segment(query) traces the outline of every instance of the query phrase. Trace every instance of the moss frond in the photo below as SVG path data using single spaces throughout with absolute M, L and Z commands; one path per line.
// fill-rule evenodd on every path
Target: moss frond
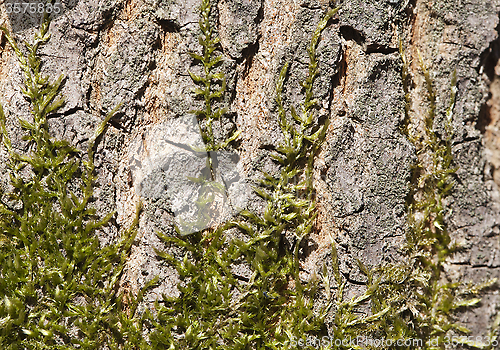
M 231 134 L 223 137 L 221 140 L 216 140 L 213 129 L 213 125 L 214 121 L 221 121 L 221 119 L 226 113 L 228 109 L 221 107 L 215 107 L 216 103 L 222 99 L 226 91 L 226 78 L 224 72 L 216 71 L 222 60 L 222 55 L 217 55 L 220 40 L 213 32 L 210 22 L 211 5 L 209 0 L 202 0 L 200 8 L 200 15 L 199 26 L 201 33 L 198 40 L 202 48 L 202 55 L 190 52 L 191 57 L 202 64 L 203 68 L 203 75 L 198 75 L 188 70 L 188 72 L 193 82 L 200 87 L 192 89 L 196 96 L 204 101 L 204 109 L 190 111 L 197 116 L 200 124 L 200 130 L 207 152 L 213 151 L 217 151 L 226 147 L 238 137 L 241 131 L 233 130 Z

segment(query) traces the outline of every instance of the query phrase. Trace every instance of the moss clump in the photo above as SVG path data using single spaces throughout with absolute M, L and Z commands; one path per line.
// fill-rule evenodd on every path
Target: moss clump
M 312 185 L 312 168 L 315 155 L 325 136 L 327 124 L 319 125 L 314 117 L 317 102 L 311 93 L 318 69 L 315 53 L 321 33 L 338 9 L 329 11 L 318 25 L 309 48 L 309 76 L 303 84 L 306 97 L 299 116 L 292 107 L 293 123 L 288 122 L 281 97 L 288 64 L 283 68 L 277 83 L 277 96 L 280 124 L 286 140 L 278 149 L 279 153 L 275 158 L 282 166 L 281 176 L 277 178 L 267 174 L 256 191 L 268 203 L 263 215 L 243 210 L 241 220 L 231 222 L 215 230 L 208 230 L 183 237 L 169 237 L 159 233 L 165 243 L 185 248 L 185 257 L 180 261 L 161 250 L 156 253 L 176 268 L 183 282 L 178 287 L 181 294 L 178 298 L 165 298 L 156 304 L 159 310 L 155 330 L 150 337 L 153 348 L 190 349 L 263 349 L 296 348 L 294 341 L 310 335 L 326 335 L 326 327 L 323 319 L 329 307 L 317 313 L 313 312 L 313 302 L 320 279 L 314 278 L 307 282 L 302 282 L 299 275 L 299 250 L 301 241 L 311 232 L 315 215 L 314 191 Z M 207 81 L 191 74 L 195 82 L 204 84 L 205 89 L 194 90 L 205 99 L 205 109 L 197 113 L 206 129 L 201 129 L 208 149 L 221 149 L 221 145 L 212 143 L 210 124 L 213 103 L 209 78 L 222 80 L 222 92 L 224 87 L 223 75 L 211 75 L 209 68 L 221 59 L 210 56 L 218 39 L 214 38 L 208 20 L 210 10 L 209 1 L 203 0 L 201 7 L 200 29 L 203 33 L 200 42 L 204 50 L 204 57 L 192 55 L 204 65 Z M 295 233 L 296 239 L 292 248 L 288 247 L 283 235 L 287 231 Z M 240 276 L 233 268 L 238 265 L 246 267 L 249 271 L 248 276 Z M 240 239 L 229 238 L 230 229 L 237 229 L 244 236 Z
M 371 295 L 372 312 L 376 313 L 389 308 L 380 325 L 383 337 L 395 343 L 399 339 L 417 340 L 406 348 L 419 349 L 445 349 L 448 344 L 462 344 L 474 348 L 485 349 L 491 347 L 492 337 L 489 344 L 471 341 L 465 337 L 458 336 L 468 334 L 469 330 L 461 324 L 455 322 L 457 313 L 462 308 L 476 305 L 481 299 L 476 297 L 484 289 L 494 284 L 497 280 L 491 280 L 479 285 L 446 281 L 442 275 L 443 267 L 447 259 L 460 248 L 452 242 L 444 218 L 445 209 L 444 200 L 451 192 L 454 184 L 453 177 L 457 169 L 453 165 L 451 142 L 453 133 L 452 126 L 452 113 L 455 101 L 456 89 L 456 74 L 452 75 L 450 103 L 444 119 L 444 127 L 445 135 L 441 135 L 435 131 L 436 109 L 436 94 L 427 68 L 420 57 L 420 66 L 427 86 L 428 108 L 421 127 L 408 117 L 410 98 L 408 64 L 401 45 L 400 49 L 403 63 L 402 75 L 406 104 L 406 115 L 402 127 L 403 131 L 416 147 L 419 162 L 414 167 L 408 203 L 408 222 L 407 241 L 404 251 L 407 261 L 398 264 L 378 266 L 370 270 L 362 269 L 368 277 L 368 287 L 376 291 Z
M 119 243 L 101 247 L 96 233 L 106 225 L 114 213 L 100 217 L 92 207 L 94 180 L 94 150 L 97 138 L 104 132 L 107 122 L 118 108 L 110 112 L 90 139 L 86 161 L 81 160 L 81 152 L 67 142 L 51 137 L 47 121 L 65 102 L 58 96 L 64 79 L 62 75 L 54 82 L 41 74 L 41 62 L 37 52 L 49 39 L 49 20 L 46 16 L 32 44 L 26 43 L 27 57 L 4 27 L 3 32 L 18 58 L 24 77 L 23 93 L 31 109 L 31 121 L 17 116 L 29 151 L 20 154 L 14 149 L 7 132 L 5 114 L 0 105 L 0 130 L 3 144 L 9 155 L 8 169 L 13 190 L 3 194 L 0 209 L 0 343 L 1 349 L 98 349 L 106 345 L 113 350 L 120 344 L 142 344 L 141 325 L 134 317 L 134 301 L 126 307 L 133 309 L 125 314 L 122 296 L 118 294 L 117 284 L 134 236 L 133 226 L 124 235 Z

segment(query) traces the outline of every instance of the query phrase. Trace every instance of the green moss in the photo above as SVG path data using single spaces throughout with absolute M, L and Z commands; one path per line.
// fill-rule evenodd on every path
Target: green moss
M 451 192 L 454 184 L 453 176 L 457 169 L 453 165 L 453 157 L 451 149 L 452 129 L 452 113 L 455 101 L 456 89 L 456 74 L 452 75 L 451 90 L 451 100 L 445 116 L 444 137 L 434 131 L 436 116 L 436 95 L 428 69 L 420 57 L 420 65 L 427 89 L 428 109 L 423 119 L 422 135 L 419 131 L 418 121 L 411 121 L 408 115 L 410 100 L 408 64 L 401 46 L 400 48 L 403 63 L 402 72 L 403 86 L 406 99 L 406 115 L 402 129 L 416 147 L 418 162 L 414 168 L 407 208 L 409 228 L 407 232 L 407 241 L 403 252 L 407 260 L 403 263 L 375 267 L 372 271 L 365 270 L 369 280 L 369 288 L 375 288 L 376 292 L 372 294 L 372 312 L 390 309 L 383 321 L 383 336 L 388 339 L 421 339 L 423 344 L 411 348 L 428 349 L 443 349 L 453 336 L 454 341 L 475 348 L 489 348 L 488 344 L 475 343 L 455 336 L 468 334 L 469 330 L 454 320 L 461 308 L 477 305 L 481 299 L 477 297 L 480 292 L 496 283 L 495 278 L 480 285 L 460 282 L 447 282 L 442 275 L 444 264 L 459 248 L 452 243 L 444 217 L 445 209 L 444 200 Z
M 81 160 L 81 152 L 67 142 L 50 136 L 47 119 L 62 107 L 65 101 L 58 96 L 63 82 L 63 75 L 53 82 L 41 74 L 41 63 L 37 50 L 49 40 L 49 20 L 47 15 L 32 44 L 26 43 L 26 57 L 6 29 L 2 29 L 17 57 L 24 75 L 23 93 L 31 109 L 31 122 L 19 116 L 17 120 L 24 131 L 28 149 L 27 153 L 18 153 L 11 143 L 6 127 L 6 116 L 0 106 L 0 130 L 4 146 L 9 155 L 8 169 L 13 190 L 2 195 L 8 202 L 0 202 L 0 232 L 2 239 L 0 250 L 0 345 L 2 349 L 97 349 L 106 345 L 116 349 L 118 344 L 133 342 L 139 344 L 143 342 L 137 323 L 133 324 L 134 310 L 123 314 L 123 298 L 118 293 L 117 283 L 124 265 L 133 237 L 135 224 L 125 233 L 119 243 L 101 247 L 96 233 L 106 225 L 114 213 L 99 217 L 92 205 L 94 180 L 94 150 L 97 140 L 105 130 L 108 121 L 118 108 L 109 113 L 90 139 L 86 162 Z
M 201 75 L 188 71 L 192 80 L 198 87 L 193 89 L 197 99 L 203 100 L 203 109 L 189 111 L 197 116 L 200 133 L 205 146 L 201 149 L 191 145 L 191 149 L 196 152 L 206 152 L 206 164 L 207 174 L 203 174 L 198 178 L 189 178 L 193 183 L 194 187 L 198 187 L 198 197 L 195 204 L 197 208 L 196 220 L 179 220 L 176 231 L 183 234 L 188 234 L 209 226 L 212 219 L 209 208 L 216 196 L 228 197 L 225 186 L 216 176 L 213 162 L 217 157 L 217 152 L 227 148 L 242 132 L 238 130 L 231 130 L 227 135 L 223 133 L 223 123 L 228 108 L 221 107 L 221 101 L 226 90 L 226 78 L 224 72 L 219 69 L 223 56 L 218 54 L 220 50 L 219 39 L 213 32 L 209 20 L 211 9 L 210 0 L 203 0 L 200 7 L 200 14 L 199 27 L 202 34 L 197 38 L 202 49 L 202 55 L 193 52 L 189 53 L 196 62 L 201 63 L 202 69 Z M 219 123 L 220 134 L 217 138 L 214 133 L 214 122 Z
M 202 47 L 202 55 L 200 55 L 190 52 L 191 57 L 202 64 L 203 68 L 203 75 L 198 75 L 190 71 L 188 71 L 193 81 L 200 86 L 193 90 L 197 97 L 204 101 L 204 109 L 191 111 L 197 116 L 200 123 L 200 130 L 205 146 L 205 152 L 217 151 L 226 147 L 239 136 L 240 131 L 235 131 L 229 136 L 225 137 L 221 140 L 216 140 L 213 129 L 213 125 L 214 121 L 221 121 L 221 119 L 227 111 L 227 108 L 221 107 L 216 108 L 215 105 L 224 95 L 226 88 L 226 80 L 224 72 L 216 71 L 222 60 L 222 55 L 216 55 L 220 40 L 213 32 L 209 20 L 211 9 L 211 5 L 209 0 L 202 0 L 200 8 L 200 15 L 199 26 L 202 34 L 199 37 L 199 43 Z
M 243 210 L 240 220 L 229 223 L 215 230 L 208 230 L 184 237 L 169 237 L 159 234 L 166 244 L 175 244 L 187 250 L 184 258 L 181 262 L 164 252 L 156 252 L 176 268 L 183 282 L 177 287 L 182 294 L 177 298 L 165 298 L 157 304 L 159 311 L 155 331 L 150 338 L 154 348 L 189 349 L 262 349 L 297 348 L 292 343 L 309 335 L 322 336 L 327 334 L 324 319 L 329 306 L 318 312 L 312 312 L 319 279 L 302 282 L 299 275 L 299 250 L 301 242 L 311 232 L 316 215 L 312 183 L 312 170 L 314 157 L 325 136 L 327 124 L 319 125 L 314 117 L 317 103 L 312 94 L 313 85 L 318 72 L 315 52 L 321 33 L 338 9 L 329 11 L 319 24 L 312 38 L 309 50 L 309 74 L 304 84 L 305 98 L 300 115 L 291 107 L 293 122 L 288 122 L 282 100 L 283 81 L 286 77 L 288 65 L 283 68 L 277 83 L 277 99 L 280 124 L 286 141 L 278 147 L 279 154 L 275 158 L 282 166 L 281 176 L 277 178 L 265 173 L 260 187 L 255 190 L 268 203 L 263 215 Z M 210 75 L 211 63 L 221 59 L 209 57 L 215 49 L 211 45 L 219 40 L 213 37 L 208 18 L 210 9 L 208 1 L 202 1 L 200 27 L 203 34 L 199 41 L 204 50 L 204 57 L 192 55 L 203 64 L 206 76 L 222 80 L 222 92 L 224 87 L 223 75 Z M 211 81 L 205 81 L 191 73 L 193 80 L 206 88 L 194 91 L 205 99 L 205 109 L 197 112 L 205 127 L 202 131 L 208 149 L 220 149 L 228 143 L 214 145 L 210 125 L 212 117 Z M 251 271 L 247 277 L 237 275 L 232 268 L 237 265 L 244 265 Z M 295 233 L 296 238 L 292 248 L 288 247 L 283 234 L 288 231 Z M 245 238 L 237 239 L 231 236 L 236 228 Z M 215 114 L 220 115 L 219 108 Z

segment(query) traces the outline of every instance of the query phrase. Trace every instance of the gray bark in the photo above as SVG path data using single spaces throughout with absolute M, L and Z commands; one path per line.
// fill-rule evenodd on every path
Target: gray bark
M 453 194 L 447 203 L 449 211 L 447 218 L 452 238 L 465 244 L 466 250 L 449 261 L 446 272 L 450 278 L 480 282 L 500 275 L 499 224 L 500 146 L 498 128 L 500 124 L 498 17 L 500 1 L 345 0 L 337 17 L 323 33 L 318 49 L 320 75 L 315 85 L 315 92 L 322 104 L 320 115 L 332 118 L 326 139 L 315 165 L 315 184 L 319 197 L 317 228 L 311 237 L 304 265 L 307 275 L 329 263 L 330 234 L 338 246 L 341 272 L 350 282 L 352 293 L 362 289 L 365 278 L 354 261 L 358 258 L 369 266 L 401 259 L 398 249 L 404 242 L 406 228 L 405 200 L 409 190 L 410 168 L 416 159 L 414 147 L 401 132 L 400 125 L 404 117 L 404 95 L 401 77 L 402 64 L 398 50 L 400 37 L 411 61 L 412 93 L 411 118 L 420 118 L 425 112 L 425 87 L 418 63 L 418 49 L 429 68 L 437 91 L 438 112 L 442 112 L 448 107 L 451 73 L 455 68 L 458 76 L 458 92 L 454 114 L 453 152 L 458 170 Z M 44 69 L 49 76 L 64 74 L 67 78 L 62 92 L 67 102 L 59 118 L 51 119 L 52 131 L 84 149 L 95 128 L 107 112 L 120 102 L 124 103 L 99 146 L 95 161 L 99 177 L 96 206 L 103 212 L 118 211 L 102 237 L 103 243 L 117 239 L 119 231 L 132 221 L 136 203 L 147 183 L 163 187 L 161 161 L 146 164 L 151 152 L 161 158 L 160 133 L 165 122 L 188 116 L 199 104 L 191 90 L 194 86 L 187 70 L 197 70 L 188 51 L 199 52 L 198 0 L 81 0 L 51 22 L 52 39 L 43 49 Z M 283 63 L 290 62 L 290 74 L 285 85 L 285 104 L 298 106 L 303 97 L 298 82 L 306 78 L 308 57 L 306 49 L 313 31 L 328 6 L 328 1 L 290 0 L 219 0 L 213 7 L 213 25 L 221 39 L 228 90 L 224 101 L 235 126 L 242 131 L 239 146 L 234 150 L 240 157 L 238 168 L 247 179 L 259 178 L 260 170 L 277 171 L 268 154 L 282 138 L 278 123 L 274 88 Z M 175 295 L 178 279 L 174 270 L 157 261 L 153 248 L 163 249 L 155 231 L 173 234 L 172 200 L 160 191 L 158 195 L 142 195 L 144 206 L 137 238 L 122 281 L 122 287 L 136 290 L 155 275 L 160 275 L 160 285 L 147 294 L 146 300 L 152 301 L 162 294 Z M 20 132 L 14 116 L 30 114 L 20 91 L 21 73 L 13 52 L 3 39 L 0 64 L 1 100 L 8 114 L 10 132 L 19 139 Z M 497 290 L 490 290 L 479 307 L 463 314 L 463 322 L 477 335 L 485 335 L 500 302 Z M 17 40 L 31 39 L 35 27 L 16 31 Z M 260 204 L 254 195 L 250 197 L 249 207 L 258 209 Z M 1 151 L 0 164 L 5 164 L 6 153 Z M 5 25 L 12 25 L 2 8 Z M 148 151 L 137 151 L 137 141 Z M 9 177 L 2 175 L 2 186 L 7 184 Z

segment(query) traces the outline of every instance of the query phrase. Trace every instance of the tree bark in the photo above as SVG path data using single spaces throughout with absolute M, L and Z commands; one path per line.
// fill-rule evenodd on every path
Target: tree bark
M 453 193 L 448 199 L 446 220 L 452 239 L 461 242 L 466 248 L 446 263 L 447 279 L 481 282 L 500 275 L 500 198 L 498 188 L 500 184 L 500 72 L 498 34 L 500 2 L 477 0 L 344 0 L 337 15 L 323 32 L 317 51 L 320 72 L 313 90 L 321 105 L 317 118 L 331 120 L 326 139 L 314 164 L 314 182 L 317 192 L 318 218 L 303 253 L 305 279 L 326 264 L 331 267 L 330 236 L 337 246 L 341 273 L 348 279 L 350 296 L 363 290 L 366 279 L 355 262 L 358 258 L 367 266 L 399 261 L 408 226 L 405 208 L 412 168 L 418 158 L 414 147 L 400 129 L 405 116 L 405 98 L 401 74 L 400 40 L 410 64 L 411 86 L 410 120 L 421 120 L 428 107 L 425 82 L 419 63 L 419 53 L 430 72 L 437 95 L 437 111 L 441 122 L 449 103 L 452 73 L 456 69 L 458 91 L 454 108 L 452 149 L 457 169 Z M 43 49 L 43 67 L 48 76 L 67 76 L 62 93 L 67 102 L 60 115 L 50 121 L 53 132 L 84 149 L 96 126 L 117 103 L 124 103 L 121 111 L 115 116 L 96 153 L 96 167 L 99 175 L 96 206 L 101 213 L 116 210 L 116 216 L 101 237 L 103 243 L 118 239 L 119 232 L 133 220 L 136 200 L 144 201 L 138 235 L 120 285 L 135 292 L 156 274 L 161 283 L 147 294 L 146 301 L 151 302 L 163 294 L 176 295 L 178 279 L 175 270 L 159 262 L 153 249 L 164 249 L 155 232 L 174 234 L 174 218 L 169 197 L 155 190 L 144 195 L 146 186 L 162 186 L 162 132 L 169 132 L 179 138 L 180 129 L 165 129 L 165 124 L 186 116 L 201 105 L 192 91 L 195 86 L 188 72 L 199 69 L 189 52 L 199 52 L 199 0 L 79 0 L 51 22 L 52 38 Z M 212 2 L 211 24 L 220 39 L 227 89 L 222 102 L 228 109 L 229 125 L 242 131 L 237 146 L 232 149 L 239 157 L 238 170 L 248 179 L 260 178 L 262 169 L 271 173 L 279 170 L 269 156 L 283 138 L 279 125 L 275 89 L 282 66 L 289 61 L 289 74 L 284 86 L 286 105 L 298 106 L 304 98 L 299 84 L 307 75 L 308 47 L 311 36 L 330 4 L 327 0 L 220 0 Z M 5 107 L 15 146 L 22 145 L 15 115 L 30 115 L 20 90 L 21 72 L 15 56 L 3 38 L 0 64 L 1 102 Z M 500 301 L 496 288 L 489 290 L 478 307 L 461 314 L 462 322 L 477 335 L 484 335 L 493 321 Z M 30 40 L 36 27 L 18 29 L 12 25 L 13 17 L 2 7 L 2 19 L 19 40 Z M 261 203 L 251 194 L 247 206 L 259 210 Z M 8 185 L 8 176 L 2 171 L 1 186 Z M 0 164 L 5 164 L 8 155 L 2 150 Z M 215 132 L 223 132 L 225 126 L 216 126 Z

